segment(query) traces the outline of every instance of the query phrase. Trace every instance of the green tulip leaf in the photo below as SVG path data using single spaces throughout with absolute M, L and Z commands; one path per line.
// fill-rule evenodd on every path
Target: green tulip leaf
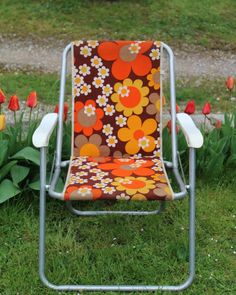
M 17 161 L 15 160 L 13 161 L 11 161 L 9 162 L 0 169 L 0 181 L 8 174 L 13 166 L 17 164 Z
M 9 179 L 4 179 L 0 184 L 0 203 L 2 203 L 11 198 L 15 196 L 21 192 Z
M 18 165 L 16 165 L 11 168 L 11 176 L 14 184 L 16 185 L 22 181 L 28 176 L 30 169 L 30 168 Z
M 8 150 L 8 140 L 0 140 L 0 166 L 1 166 L 6 158 L 6 157 Z
M 37 165 L 40 165 L 40 155 L 39 151 L 31 147 L 26 147 L 24 148 L 11 157 L 13 159 L 24 159 L 32 162 Z

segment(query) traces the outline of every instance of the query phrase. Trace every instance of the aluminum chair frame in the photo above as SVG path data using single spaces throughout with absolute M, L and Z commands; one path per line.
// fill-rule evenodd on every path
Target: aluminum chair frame
M 62 193 L 55 192 L 55 187 L 61 171 L 61 168 L 66 166 L 70 162 L 61 160 L 63 129 L 63 111 L 67 64 L 68 54 L 71 50 L 71 44 L 67 45 L 63 52 L 62 61 L 61 78 L 59 104 L 59 114 L 49 114 L 44 117 L 40 125 L 33 135 L 33 142 L 35 146 L 40 148 L 40 222 L 39 245 L 39 275 L 44 285 L 55 290 L 62 291 L 155 291 L 159 290 L 166 291 L 180 291 L 190 286 L 193 280 L 195 273 L 195 183 L 196 177 L 195 173 L 196 167 L 196 153 L 195 149 L 201 147 L 203 143 L 203 139 L 201 134 L 194 124 L 189 116 L 185 114 L 176 114 L 175 81 L 174 55 L 170 47 L 162 42 L 162 50 L 166 51 L 168 56 L 169 64 L 170 88 L 172 128 L 171 138 L 172 144 L 172 162 L 165 162 L 166 167 L 172 169 L 180 188 L 180 192 L 174 193 L 174 199 L 178 200 L 189 194 L 189 275 L 186 281 L 179 285 L 57 285 L 49 281 L 45 274 L 45 233 L 46 203 L 46 191 L 48 191 L 50 196 L 57 199 L 62 199 Z M 189 148 L 189 184 L 185 185 L 178 170 L 177 142 L 176 125 L 177 119 L 185 135 Z M 161 201 L 160 208 L 153 211 L 81 211 L 74 208 L 70 202 L 66 202 L 69 210 L 76 215 L 87 216 L 103 215 L 108 214 L 145 215 L 158 214 L 164 209 L 165 201 Z M 50 184 L 46 183 L 47 148 L 51 134 L 58 122 L 55 167 L 53 176 Z

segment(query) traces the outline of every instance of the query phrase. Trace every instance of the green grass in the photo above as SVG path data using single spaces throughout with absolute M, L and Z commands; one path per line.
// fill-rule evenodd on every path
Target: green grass
M 61 202 L 49 200 L 48 204 L 47 231 L 47 276 L 56 283 L 115 284 L 135 284 L 179 283 L 186 278 L 187 266 L 187 199 L 178 202 L 168 203 L 167 210 L 161 216 L 137 217 L 99 217 L 79 218 L 70 214 L 65 208 Z M 235 197 L 236 187 L 234 180 L 226 182 L 221 180 L 221 184 L 207 184 L 199 180 L 197 194 L 197 257 L 196 278 L 191 288 L 179 294 L 207 295 L 220 294 L 235 294 L 235 279 L 236 273 L 235 252 L 235 210 L 236 202 Z M 0 294 L 5 295 L 57 294 L 57 292 L 46 289 L 38 279 L 38 196 L 21 196 L 10 201 L 1 206 L 0 225 L 0 242 L 1 246 L 0 263 Z M 106 209 L 119 208 L 127 209 L 131 207 L 155 208 L 156 204 L 151 202 L 139 204 L 105 204 Z M 80 205 L 84 208 L 104 208 L 100 203 L 88 203 Z
M 37 91 L 39 103 L 54 104 L 58 103 L 59 91 L 59 86 L 60 82 L 59 75 L 55 74 L 46 74 L 35 72 L 29 72 L 27 73 L 20 71 L 14 73 L 10 72 L 6 72 L 0 73 L 0 86 L 6 94 L 8 98 L 15 93 L 18 95 L 21 100 L 26 100 L 27 97 L 30 91 L 35 90 Z M 213 112 L 232 112 L 236 111 L 236 103 L 231 101 L 230 100 L 230 93 L 226 91 L 224 79 L 216 80 L 209 80 L 203 79 L 199 80 L 193 79 L 177 81 L 176 90 L 177 101 L 183 111 L 186 102 L 192 99 L 196 101 L 198 113 L 200 112 L 205 102 L 209 101 L 213 107 Z M 70 100 L 71 86 L 71 81 L 68 77 L 66 92 L 68 101 Z M 168 91 L 168 84 L 165 85 L 164 93 L 167 94 L 167 98 L 169 98 Z M 220 96 L 220 101 L 215 100 Z M 236 92 L 231 95 L 236 96 Z
M 0 4 L 1 17 L 0 20 L 0 34 L 7 35 L 12 35 L 24 38 L 27 37 L 54 37 L 67 40 L 83 38 L 118 39 L 148 39 L 159 39 L 167 42 L 171 44 L 184 43 L 201 45 L 210 48 L 236 49 L 236 21 L 235 17 L 236 11 L 236 2 L 233 0 L 174 0 L 170 1 L 160 0 L 148 0 L 144 1 L 138 0 L 122 0 L 118 1 L 94 0 L 58 0 L 54 1 L 50 0 L 33 1 L 27 0 L 2 0 Z

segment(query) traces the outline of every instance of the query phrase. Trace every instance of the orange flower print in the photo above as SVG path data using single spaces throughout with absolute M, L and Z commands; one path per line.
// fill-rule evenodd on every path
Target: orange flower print
M 111 163 L 107 163 L 98 165 L 98 168 L 102 170 L 112 170 L 111 173 L 112 174 L 116 176 L 122 176 L 120 177 L 130 176 L 134 174 L 138 176 L 147 176 L 152 175 L 156 172 L 149 168 L 155 164 L 150 160 L 138 160 L 123 158 L 119 158 L 121 159 L 116 159 Z
M 99 189 L 91 187 L 93 186 L 87 185 L 82 185 L 80 186 L 71 186 L 67 187 L 64 197 L 65 200 L 94 200 L 100 198 L 102 194 L 102 191 Z
M 107 61 L 114 61 L 112 65 L 112 74 L 116 79 L 121 80 L 127 78 L 132 70 L 137 76 L 146 76 L 151 69 L 152 64 L 150 58 L 142 54 L 149 50 L 152 45 L 151 41 L 142 42 L 136 41 L 117 41 L 115 42 L 104 42 L 99 45 L 98 49 L 98 53 L 100 57 Z
M 118 133 L 118 137 L 121 141 L 126 142 L 125 149 L 127 153 L 131 155 L 136 154 L 140 151 L 140 149 L 144 150 L 146 152 L 150 152 L 154 150 L 155 148 L 155 141 L 154 137 L 150 136 L 151 134 L 155 132 L 157 128 L 157 121 L 151 118 L 147 119 L 142 123 L 141 118 L 135 115 L 131 115 L 127 121 L 127 127 L 119 129 Z
M 110 151 L 109 147 L 106 145 L 102 145 L 102 137 L 98 134 L 92 134 L 89 138 L 81 134 L 80 134 L 75 137 L 74 142 L 75 145 L 74 150 L 74 156 L 87 156 L 98 157 L 102 156 L 105 157 L 109 155 Z
M 122 84 L 119 82 L 115 84 L 114 89 L 116 93 L 112 93 L 111 100 L 116 103 L 116 107 L 115 105 L 116 110 L 120 112 L 123 111 L 123 112 L 125 116 L 129 116 L 133 113 L 137 114 L 141 114 L 143 110 L 143 107 L 148 105 L 149 100 L 146 96 L 148 95 L 149 91 L 148 87 L 142 87 L 143 83 L 142 81 L 138 79 L 133 82 L 131 79 L 125 79 Z
M 102 123 L 101 119 L 103 118 L 104 114 L 103 110 L 99 108 L 96 107 L 96 103 L 92 100 L 87 100 L 84 105 L 83 103 L 79 101 L 75 102 L 74 111 L 74 128 L 75 132 L 79 133 L 82 131 L 86 136 L 90 136 L 93 132 L 93 130 L 101 130 L 102 128 Z
M 160 67 L 156 68 L 158 69 L 153 68 L 151 71 L 151 72 L 147 77 L 147 78 L 149 81 L 148 85 L 151 87 L 152 87 L 156 90 L 158 90 L 160 87 Z

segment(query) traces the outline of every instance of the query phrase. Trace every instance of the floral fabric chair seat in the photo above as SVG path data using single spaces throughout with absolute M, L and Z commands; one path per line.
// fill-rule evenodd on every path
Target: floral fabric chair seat
M 165 170 L 162 158 L 161 141 L 161 123 L 162 101 L 160 70 L 160 42 L 144 41 L 76 41 L 73 45 L 73 93 L 74 99 L 72 157 L 68 174 L 64 195 L 65 200 L 96 200 L 100 199 L 145 200 L 155 200 L 172 199 L 173 195 Z

